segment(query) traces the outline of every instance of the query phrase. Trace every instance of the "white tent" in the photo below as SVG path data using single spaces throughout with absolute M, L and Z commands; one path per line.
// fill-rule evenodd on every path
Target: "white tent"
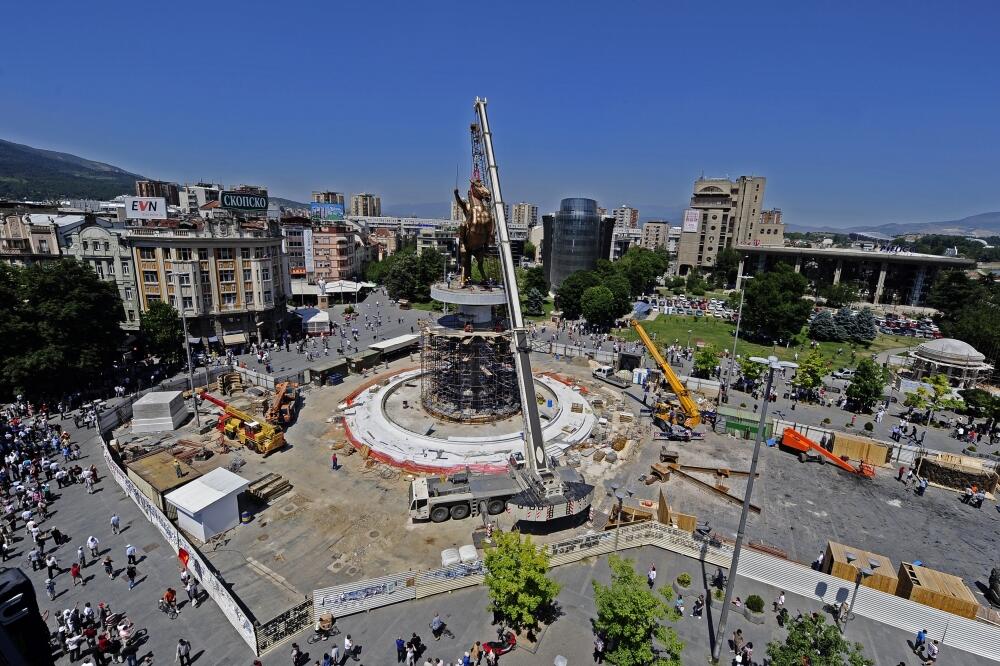
M 351 293 L 351 294 L 359 292 L 363 286 L 357 282 L 346 280 L 336 280 L 325 284 L 325 294 Z
M 177 508 L 177 521 L 180 528 L 203 542 L 207 541 L 215 535 L 227 531 L 239 523 L 238 495 L 249 486 L 249 481 L 223 468 L 218 468 L 165 495 L 164 499 Z
M 327 312 L 316 308 L 297 308 L 294 313 L 301 317 L 303 331 L 308 335 L 317 335 L 330 332 L 330 317 Z

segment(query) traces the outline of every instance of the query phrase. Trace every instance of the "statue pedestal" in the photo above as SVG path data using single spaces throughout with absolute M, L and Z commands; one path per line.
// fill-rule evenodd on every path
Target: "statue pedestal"
M 430 294 L 434 300 L 456 306 L 457 313 L 453 316 L 444 317 L 439 323 L 446 327 L 460 329 L 466 324 L 470 324 L 474 327 L 479 328 L 490 327 L 493 320 L 493 306 L 506 305 L 506 295 L 504 289 L 499 287 L 488 288 L 477 285 L 471 285 L 464 287 L 457 287 L 457 281 L 453 281 L 451 287 L 446 283 L 438 283 L 431 286 Z

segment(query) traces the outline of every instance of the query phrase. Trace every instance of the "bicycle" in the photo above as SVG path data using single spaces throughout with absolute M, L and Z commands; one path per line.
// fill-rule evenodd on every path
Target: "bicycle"
M 441 636 L 445 636 L 452 640 L 456 639 L 454 633 L 448 628 L 446 624 L 442 623 L 438 631 L 436 633 L 433 628 L 433 623 L 429 623 L 429 628 L 431 628 L 432 633 L 436 638 L 440 638 Z
M 179 614 L 175 604 L 169 604 L 162 599 L 158 599 L 158 609 L 162 612 L 166 614 L 168 618 L 172 620 L 176 619 Z
M 325 641 L 332 637 L 341 633 L 335 622 L 335 619 L 329 616 L 328 622 L 329 626 L 324 627 L 314 628 L 314 633 L 307 637 L 307 644 L 314 644 L 321 641 Z M 326 624 L 326 617 L 320 617 L 320 625 Z

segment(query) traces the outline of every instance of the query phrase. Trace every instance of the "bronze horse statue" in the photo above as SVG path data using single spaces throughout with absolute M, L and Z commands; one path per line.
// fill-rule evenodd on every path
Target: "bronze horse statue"
M 475 257 L 480 274 L 485 277 L 484 260 L 487 250 L 495 240 L 495 223 L 491 209 L 491 194 L 479 178 L 470 180 L 469 196 L 468 201 L 462 199 L 457 188 L 453 191 L 456 201 L 463 212 L 465 218 L 459 229 L 459 252 L 461 271 L 461 282 L 463 286 L 472 279 L 472 258 Z

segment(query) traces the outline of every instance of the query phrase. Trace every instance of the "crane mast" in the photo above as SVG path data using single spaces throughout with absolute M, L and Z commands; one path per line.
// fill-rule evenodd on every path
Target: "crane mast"
M 486 108 L 487 100 L 476 97 L 474 106 L 478 122 L 478 130 L 473 127 L 473 166 L 490 192 L 498 244 L 498 252 L 510 320 L 510 326 L 514 344 L 514 362 L 521 400 L 524 425 L 525 455 L 529 476 L 529 484 L 542 494 L 542 498 L 551 498 L 563 494 L 565 489 L 562 480 L 549 469 L 535 393 L 529 355 L 531 349 L 522 314 L 509 233 L 503 203 L 498 171 Z

